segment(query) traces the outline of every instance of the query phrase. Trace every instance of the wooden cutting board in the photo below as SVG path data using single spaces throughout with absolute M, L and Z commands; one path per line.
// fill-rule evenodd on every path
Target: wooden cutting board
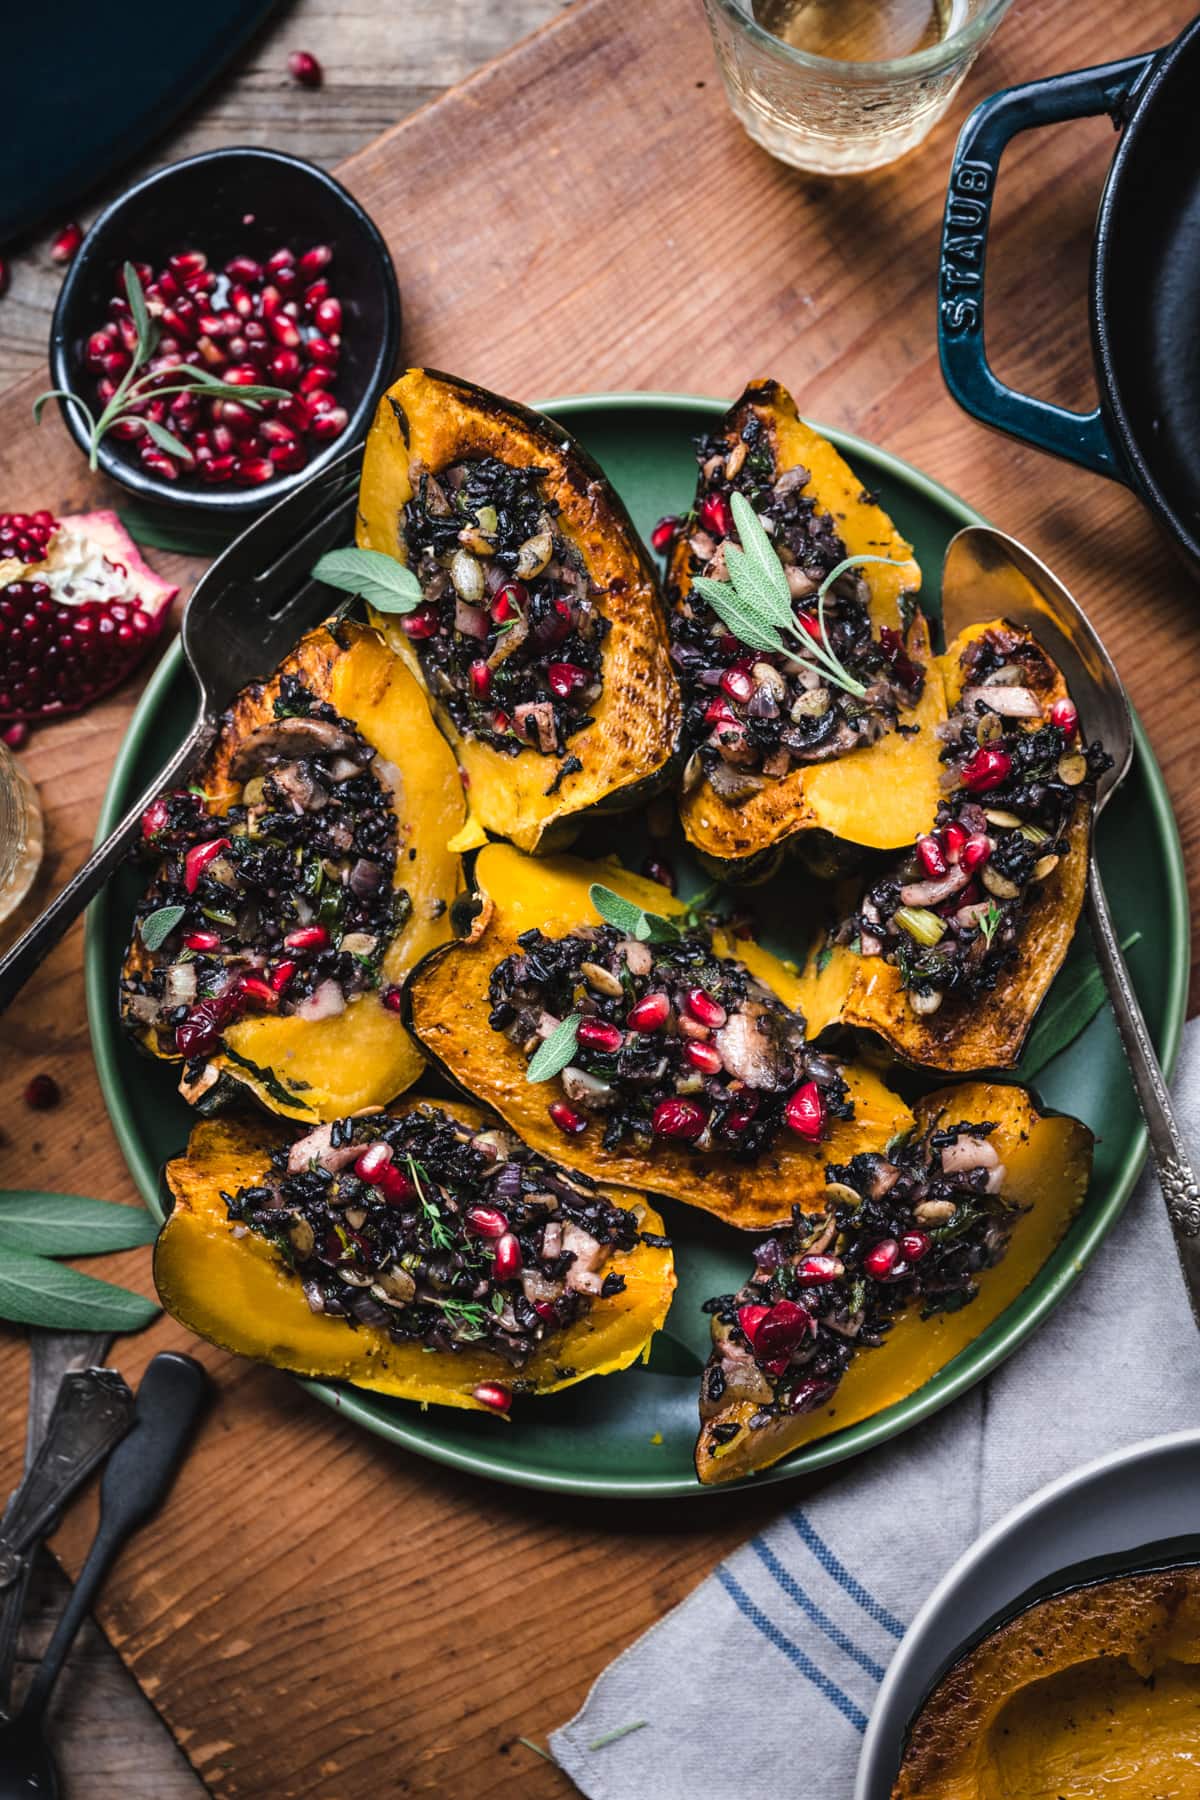
M 842 184 L 802 177 L 773 163 L 744 137 L 727 111 L 696 0 L 589 0 L 350 161 L 341 173 L 386 233 L 404 283 L 410 360 L 426 360 L 522 398 L 639 386 L 733 395 L 751 374 L 778 374 L 812 417 L 852 428 L 927 469 L 1046 556 L 1087 603 L 1118 659 L 1168 776 L 1194 881 L 1200 878 L 1200 798 L 1193 745 L 1200 666 L 1195 591 L 1125 491 L 983 432 L 946 398 L 934 352 L 935 262 L 942 190 L 956 127 L 974 100 L 1006 83 L 1154 47 L 1186 22 L 1185 0 L 1150 0 L 1141 8 L 1020 0 L 931 142 L 894 170 Z M 165 1512 L 126 1554 L 100 1608 L 109 1635 L 215 1795 L 263 1800 L 438 1794 L 540 1797 L 567 1793 L 565 1777 L 522 1746 L 570 1714 L 601 1667 L 781 1504 L 778 1492 L 702 1498 L 690 1507 L 580 1502 L 485 1485 L 392 1450 L 346 1426 L 286 1378 L 203 1351 L 222 1393 Z M 1090 225 L 1112 145 L 1111 126 L 1095 120 L 1019 139 L 1005 158 L 994 238 L 989 347 L 1001 373 L 1067 405 L 1091 404 L 1085 297 Z M 87 1053 L 77 930 L 2 1022 L 0 1182 L 133 1198 Z M 134 694 L 34 735 L 28 755 L 49 815 L 48 887 L 82 856 Z M 0 401 L 0 492 L 5 506 L 74 508 L 113 496 L 91 481 L 56 423 L 29 428 L 30 382 Z M 24 1408 L 25 1346 L 15 1332 L 0 1339 L 0 1492 L 14 1481 Z M 19 1100 L 27 1075 L 44 1066 L 65 1089 L 59 1111 L 31 1115 Z M 56 1547 L 73 1572 L 92 1528 L 91 1500 L 68 1518 Z M 187 1340 L 166 1321 L 120 1351 L 130 1377 L 155 1349 Z M 142 1252 L 110 1259 L 113 1278 L 147 1288 L 147 1258 Z

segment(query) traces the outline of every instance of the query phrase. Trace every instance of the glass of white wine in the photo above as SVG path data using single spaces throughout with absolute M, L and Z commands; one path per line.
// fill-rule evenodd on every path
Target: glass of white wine
M 798 168 L 825 174 L 851 174 L 887 165 L 920 143 L 944 112 L 979 49 L 995 29 L 1013 0 L 703 0 L 731 106 L 748 133 L 774 156 Z

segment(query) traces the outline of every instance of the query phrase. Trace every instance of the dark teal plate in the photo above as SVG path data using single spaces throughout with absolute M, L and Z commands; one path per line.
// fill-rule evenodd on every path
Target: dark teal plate
M 699 1309 L 704 1297 L 740 1286 L 749 1266 L 745 1239 L 688 1208 L 667 1208 L 681 1282 L 665 1333 L 660 1335 L 650 1364 L 520 1406 L 509 1426 L 470 1412 L 431 1409 L 317 1381 L 308 1385 L 321 1399 L 381 1436 L 444 1463 L 504 1481 L 569 1493 L 666 1497 L 701 1494 L 691 1460 L 697 1425 L 697 1378 L 708 1344 L 708 1322 Z M 1114 1025 L 1107 1009 L 1037 1079 L 1044 1103 L 1082 1117 L 1097 1134 L 1095 1173 L 1083 1211 L 1059 1249 L 1018 1301 L 919 1392 L 863 1422 L 804 1448 L 757 1478 L 771 1483 L 825 1466 L 884 1441 L 952 1400 L 1016 1348 L 1066 1293 L 1119 1214 L 1141 1167 L 1147 1145 Z M 1132 773 L 1104 814 L 1099 836 L 1104 879 L 1121 933 L 1142 932 L 1129 960 L 1163 1064 L 1173 1066 L 1184 1015 L 1188 969 L 1187 902 L 1180 847 L 1164 783 L 1139 727 Z M 139 1189 L 151 1209 L 159 1213 L 158 1170 L 186 1141 L 192 1117 L 176 1093 L 171 1071 L 136 1054 L 118 1029 L 115 1000 L 118 971 L 140 881 L 127 869 L 92 907 L 85 950 L 88 1005 L 99 1077 L 117 1135 Z M 695 480 L 691 442 L 724 408 L 723 402 L 680 396 L 631 394 L 574 398 L 549 404 L 603 464 L 645 534 L 660 515 L 685 505 Z M 984 522 L 970 507 L 915 470 L 848 434 L 829 432 L 913 543 L 925 575 L 924 603 L 936 614 L 942 554 L 951 535 L 964 524 Z M 106 832 L 179 742 L 193 711 L 190 685 L 177 644 L 168 653 L 146 689 L 114 768 L 99 829 Z M 614 830 L 630 861 L 641 856 L 636 822 L 626 818 Z M 771 947 L 803 953 L 800 934 L 789 944 L 775 931 Z M 780 880 L 793 895 L 800 877 L 794 865 Z

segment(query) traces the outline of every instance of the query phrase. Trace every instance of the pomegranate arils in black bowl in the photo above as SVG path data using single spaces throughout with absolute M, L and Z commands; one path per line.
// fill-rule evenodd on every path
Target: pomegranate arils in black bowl
M 342 436 L 350 417 L 334 393 L 341 356 L 343 309 L 327 274 L 334 254 L 328 245 L 315 244 L 297 253 L 285 244 L 261 261 L 238 253 L 214 269 L 203 250 L 176 251 L 157 272 L 147 262 L 134 265 L 159 336 L 146 368 L 162 392 L 138 402 L 110 428 L 110 435 L 135 446 L 138 458 L 150 473 L 172 482 L 185 474 L 208 486 L 254 487 L 304 468 L 317 449 Z M 83 361 L 95 381 L 95 399 L 108 405 L 137 353 L 138 330 L 121 280 L 108 303 L 109 319 L 87 335 Z M 232 387 L 272 386 L 288 390 L 288 398 L 246 400 L 210 395 L 193 385 L 176 392 L 179 367 L 200 369 Z M 150 433 L 146 420 L 166 430 L 189 454 L 174 453 Z

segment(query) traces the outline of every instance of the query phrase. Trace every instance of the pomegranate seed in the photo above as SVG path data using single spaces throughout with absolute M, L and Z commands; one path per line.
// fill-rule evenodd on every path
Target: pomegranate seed
M 689 1100 L 670 1098 L 660 1102 L 655 1106 L 652 1116 L 652 1128 L 657 1135 L 691 1141 L 701 1136 L 708 1123 L 707 1113 L 703 1107 Z
M 814 1327 L 814 1320 L 806 1307 L 793 1300 L 784 1299 L 775 1303 L 758 1323 L 754 1345 L 756 1357 L 773 1374 L 782 1374 L 792 1351 Z
M 877 1243 L 866 1255 L 863 1260 L 863 1267 L 874 1279 L 883 1280 L 891 1273 L 900 1259 L 901 1253 L 900 1244 L 894 1238 L 885 1238 Z
M 61 264 L 69 263 L 78 250 L 84 235 L 81 226 L 76 222 L 71 222 L 61 228 L 52 241 L 49 254 L 52 260 Z
M 263 268 L 259 262 L 243 253 L 229 259 L 224 266 L 224 272 L 232 282 L 259 284 L 263 278 Z
M 304 446 L 296 441 L 288 445 L 276 444 L 271 447 L 268 454 L 274 469 L 281 474 L 294 472 L 306 466 L 308 458 Z
M 547 680 L 552 692 L 560 698 L 567 698 L 574 692 L 589 685 L 592 679 L 590 673 L 577 665 L 561 662 L 553 662 L 547 665 Z
M 411 1201 L 417 1191 L 414 1184 L 407 1174 L 396 1167 L 392 1162 L 381 1169 L 372 1184 L 381 1190 L 389 1204 L 402 1206 Z
M 821 1253 L 803 1257 L 795 1267 L 795 1276 L 804 1284 L 824 1284 L 837 1279 L 844 1271 L 844 1266 L 839 1258 Z
M 496 623 L 504 623 L 514 618 L 524 611 L 528 603 L 528 591 L 524 584 L 518 581 L 512 581 L 505 584 L 497 591 L 490 608 L 490 616 Z
M 85 361 L 94 372 L 103 372 L 105 359 L 113 349 L 118 337 L 116 330 L 110 326 L 90 334 L 85 347 Z
M 354 1163 L 354 1173 L 360 1179 L 373 1185 L 386 1168 L 393 1162 L 393 1147 L 385 1141 L 377 1140 L 368 1145 Z
M 290 396 L 287 400 L 276 403 L 276 420 L 286 425 L 293 431 L 299 434 L 305 433 L 309 427 L 311 416 L 308 401 L 298 393 Z
M 945 876 L 947 872 L 947 865 L 943 851 L 936 837 L 927 834 L 917 840 L 916 848 L 918 858 L 926 875 L 933 880 Z
M 671 1012 L 671 1003 L 666 993 L 655 992 L 647 995 L 633 1005 L 628 1014 L 626 1022 L 629 1029 L 641 1033 L 648 1033 L 660 1030 L 665 1024 Z
M 272 336 L 283 348 L 296 349 L 301 341 L 300 332 L 292 320 L 280 311 L 269 319 L 269 328 Z
M 319 275 L 333 260 L 333 250 L 327 245 L 320 244 L 312 247 L 300 257 L 298 266 L 301 275 L 307 277 Z
M 476 698 L 485 700 L 490 693 L 492 685 L 492 672 L 486 660 L 474 660 L 468 668 L 471 691 Z
M 336 297 L 329 296 L 316 303 L 311 310 L 314 322 L 320 331 L 328 336 L 336 335 L 340 332 L 342 321 L 342 304 Z
M 310 403 L 317 392 L 326 390 L 332 378 L 332 372 L 320 366 L 314 366 L 307 369 L 301 377 L 298 385 L 301 393 L 310 397 Z M 331 396 L 325 395 L 326 405 L 332 404 Z
M 962 848 L 960 862 L 963 869 L 970 873 L 988 861 L 992 851 L 992 841 L 985 833 L 973 833 L 965 839 Z M 956 906 L 963 904 L 960 894 L 956 899 Z
M 183 939 L 184 948 L 198 952 L 207 952 L 219 949 L 222 941 L 218 933 L 205 929 L 197 929 L 186 934 Z
M 295 254 L 289 247 L 283 246 L 274 252 L 266 259 L 265 268 L 272 276 L 278 275 L 281 270 L 294 268 L 295 262 Z
M 711 1029 L 718 1029 L 726 1023 L 727 1017 L 726 1009 L 718 1002 L 714 1000 L 702 989 L 697 988 L 689 991 L 686 996 L 685 1005 L 691 1016 L 703 1025 Z
M 493 1264 L 493 1275 L 496 1280 L 507 1280 L 516 1275 L 522 1267 L 523 1260 L 519 1241 L 513 1233 L 505 1232 L 496 1243 Z
M 349 415 L 345 408 L 335 406 L 313 415 L 309 429 L 311 435 L 321 441 L 330 441 L 343 433 L 349 421 Z
M 169 818 L 169 808 L 167 800 L 160 796 L 150 803 L 142 815 L 142 835 L 144 840 L 151 841 L 168 826 Z
M 472 1396 L 480 1405 L 498 1413 L 507 1414 L 512 1404 L 512 1393 L 508 1388 L 499 1383 L 484 1382 L 477 1385 L 472 1392 Z
M 330 297 L 331 291 L 331 285 L 327 279 L 321 278 L 305 287 L 303 298 L 305 310 L 311 314 L 315 314 L 315 309 L 326 299 Z
M 46 1073 L 39 1073 L 29 1081 L 24 1091 L 24 1099 L 26 1106 L 33 1110 L 49 1110 L 58 1104 L 61 1096 L 59 1088 L 53 1077 Z
M 406 616 L 402 616 L 400 621 L 402 630 L 413 640 L 423 640 L 435 635 L 438 629 L 438 617 L 435 609 L 431 604 L 425 603 Z
M 984 792 L 999 786 L 1006 780 L 1011 772 L 1012 760 L 1008 752 L 981 746 L 960 770 L 960 780 L 971 792 Z
M 721 698 L 710 699 L 705 711 L 704 718 L 706 724 L 737 724 L 736 718 L 725 699 Z
M 912 1263 L 924 1257 L 932 1247 L 932 1238 L 924 1232 L 915 1230 L 902 1235 L 900 1242 L 904 1257 Z
M 651 536 L 652 548 L 659 553 L 663 553 L 668 550 L 679 526 L 678 516 L 668 515 L 660 519 L 653 529 Z
M 498 734 L 508 733 L 510 726 L 510 719 L 508 713 L 499 708 L 493 713 L 492 722 L 492 730 Z
M 790 1413 L 796 1414 L 812 1411 L 834 1393 L 836 1384 L 830 1380 L 819 1377 L 809 1377 L 795 1384 L 788 1396 L 787 1405 Z
M 742 1090 L 736 1097 L 722 1121 L 721 1129 L 731 1135 L 738 1136 L 743 1132 L 756 1115 L 760 1104 L 759 1094 L 752 1090 Z
M 753 1348 L 755 1345 L 759 1327 L 771 1310 L 769 1305 L 758 1303 L 750 1303 L 739 1308 L 737 1315 L 739 1325 Z
M 719 539 L 728 538 L 733 530 L 733 521 L 731 509 L 727 499 L 719 493 L 713 492 L 706 495 L 699 508 L 698 515 L 699 523 L 703 529 Z
M 285 948 L 296 950 L 321 949 L 327 946 L 329 941 L 329 934 L 326 928 L 320 925 L 309 925 L 297 928 L 286 934 L 283 941 Z
M 286 385 L 296 380 L 300 372 L 300 359 L 297 352 L 290 348 L 284 348 L 275 352 L 268 361 L 267 369 L 273 383 Z
M 315 336 L 308 339 L 304 346 L 305 352 L 310 361 L 331 368 L 336 367 L 340 357 L 340 349 L 323 337 Z
M 784 1115 L 787 1126 L 798 1135 L 810 1141 L 817 1141 L 822 1135 L 825 1119 L 824 1105 L 816 1082 L 809 1080 L 796 1089 L 787 1102 Z
M 544 1301 L 533 1301 L 533 1307 L 539 1317 L 548 1322 L 557 1319 L 556 1311 L 552 1302 Z
M 819 619 L 812 613 L 805 611 L 801 611 L 796 614 L 798 624 L 813 640 L 822 641 L 822 634 Z
M 622 1032 L 614 1025 L 597 1018 L 585 1018 L 580 1021 L 577 1032 L 578 1042 L 583 1045 L 610 1054 L 619 1050 L 624 1040 Z
M 718 1074 L 723 1066 L 721 1055 L 713 1045 L 704 1041 L 694 1040 L 685 1044 L 685 1058 L 694 1067 L 706 1074 L 713 1075 Z
M 1078 726 L 1078 714 L 1076 708 L 1069 698 L 1064 697 L 1053 704 L 1050 710 L 1050 722 L 1061 730 L 1069 737 L 1074 736 Z
M 946 862 L 950 864 L 957 864 L 968 835 L 964 828 L 952 821 L 939 834 Z
M 266 981 L 254 976 L 244 975 L 238 981 L 238 991 L 247 1003 L 255 1004 L 265 1010 L 271 1010 L 278 1006 L 278 994 Z
M 468 1209 L 465 1216 L 468 1227 L 479 1236 L 491 1239 L 502 1239 L 508 1231 L 508 1219 L 503 1213 L 495 1209 L 479 1206 Z
M 258 485 L 271 479 L 274 473 L 274 467 L 269 458 L 243 458 L 237 461 L 233 472 L 235 480 L 247 485 Z
M 755 684 L 748 671 L 735 665 L 724 670 L 720 679 L 720 687 L 730 698 L 741 704 L 747 703 L 754 693 Z
M 298 965 L 294 959 L 284 959 L 273 966 L 268 977 L 272 989 L 277 993 L 282 993 L 289 983 L 296 972 Z
M 250 364 L 235 364 L 225 370 L 222 379 L 228 384 L 236 386 L 260 385 L 262 379 L 260 371 Z
M 670 864 L 652 857 L 647 857 L 642 864 L 643 873 L 650 879 L 665 887 L 669 892 L 675 893 L 677 884 L 675 873 Z
M 0 730 L 0 738 L 10 750 L 18 751 L 24 747 L 30 735 L 30 727 L 23 721 L 17 721 Z
M 139 451 L 139 457 L 144 466 L 152 473 L 163 479 L 172 481 L 178 478 L 178 467 L 172 457 L 148 444 L 143 444 Z
M 321 86 L 323 78 L 323 71 L 318 59 L 309 51 L 294 51 L 288 55 L 287 64 L 289 73 L 298 84 L 310 88 L 317 88 Z
M 578 1135 L 587 1128 L 587 1120 L 575 1111 L 565 1102 L 560 1100 L 551 1103 L 548 1108 L 549 1116 L 558 1129 L 566 1135 Z
M 402 989 L 396 985 L 383 991 L 381 997 L 383 1005 L 389 1010 L 398 1014 L 402 1009 L 403 1003 Z
M 230 840 L 226 837 L 220 837 L 197 845 L 188 851 L 185 860 L 184 885 L 186 893 L 193 893 L 207 868 L 222 852 L 230 847 Z
M 202 460 L 199 467 L 199 473 L 202 481 L 215 485 L 232 479 L 236 457 L 228 455 L 212 456 L 207 460 Z

